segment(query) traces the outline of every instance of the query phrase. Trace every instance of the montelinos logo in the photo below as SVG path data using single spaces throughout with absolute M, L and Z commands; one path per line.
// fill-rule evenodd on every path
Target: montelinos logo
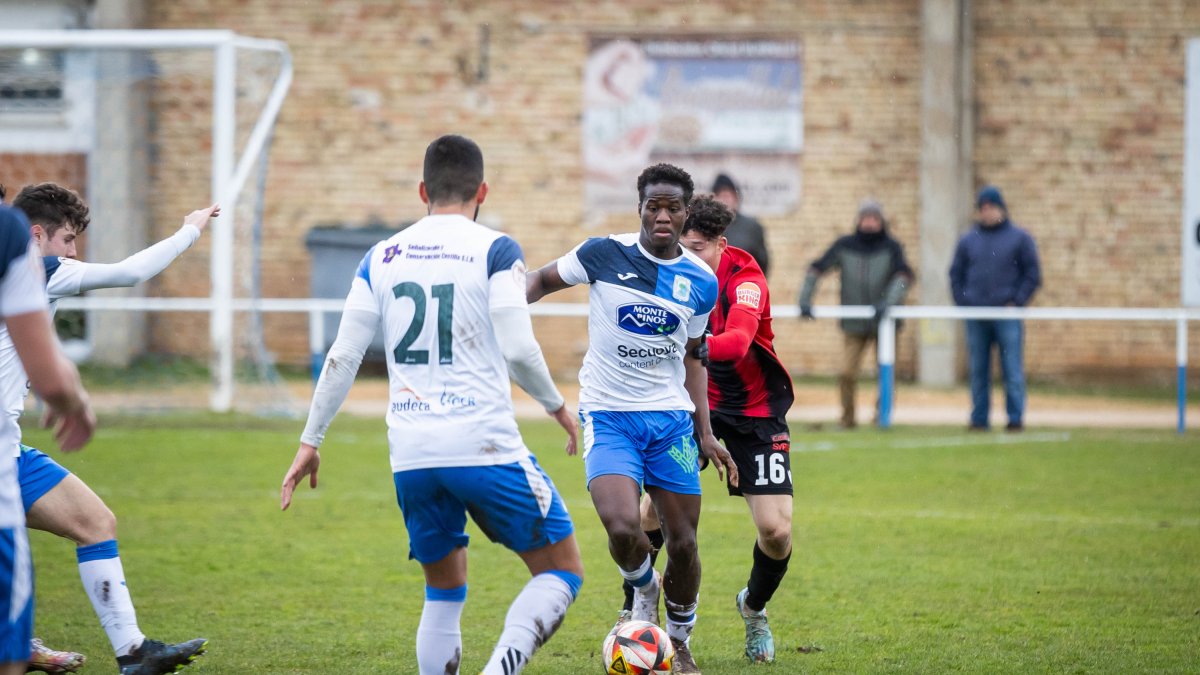
M 619 326 L 627 332 L 638 335 L 670 335 L 678 329 L 681 323 L 681 319 L 670 311 L 654 305 L 642 303 L 634 303 L 620 306 L 617 310 L 617 321 Z

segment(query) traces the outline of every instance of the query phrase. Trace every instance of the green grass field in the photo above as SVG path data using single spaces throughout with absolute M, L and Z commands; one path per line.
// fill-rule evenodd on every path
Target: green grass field
M 703 476 L 707 493 L 699 532 L 704 578 L 693 651 L 706 675 L 756 672 L 1200 673 L 1200 441 L 1161 431 L 1030 431 L 1021 436 L 965 435 L 956 430 L 923 429 L 794 434 L 795 546 L 790 572 L 770 608 L 779 657 L 774 667 L 751 669 L 742 659 L 742 626 L 732 600 L 747 578 L 753 532 L 743 501 L 727 497 L 711 470 Z M 161 640 L 210 637 L 210 651 L 188 673 L 416 673 L 413 642 L 423 598 L 420 568 L 407 559 L 407 544 L 388 469 L 382 419 L 340 418 L 326 441 L 319 490 L 304 489 L 288 513 L 278 511 L 278 486 L 293 454 L 301 423 L 201 415 L 193 417 L 103 419 L 97 439 L 81 455 L 52 454 L 91 484 L 119 517 L 120 548 L 143 630 Z M 549 424 L 526 424 L 526 438 L 560 488 L 576 521 L 588 578 L 563 627 L 525 672 L 533 674 L 600 673 L 598 650 L 620 603 L 619 580 L 583 484 L 582 461 L 560 455 L 560 438 Z M 114 672 L 111 650 L 81 588 L 72 545 L 41 532 L 32 536 L 37 578 L 37 633 L 53 646 L 84 651 L 91 659 L 84 673 Z M 500 630 L 507 605 L 527 578 L 518 559 L 475 532 L 472 545 L 470 594 L 464 617 L 464 673 L 479 672 Z M 45 432 L 29 432 L 26 440 L 47 447 Z

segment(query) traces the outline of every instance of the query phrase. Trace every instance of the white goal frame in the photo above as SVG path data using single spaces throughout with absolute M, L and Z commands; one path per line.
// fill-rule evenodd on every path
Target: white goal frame
M 234 239 L 233 224 L 237 197 L 264 150 L 271 131 L 292 81 L 293 67 L 290 52 L 285 42 L 241 36 L 230 30 L 0 30 L 0 49 L 183 50 L 207 50 L 213 53 L 212 171 L 211 180 L 212 200 L 221 204 L 223 215 L 212 223 L 210 331 L 213 385 L 210 406 L 215 412 L 231 410 L 234 390 Z M 236 122 L 237 53 L 239 49 L 276 53 L 280 60 L 280 71 L 240 155 L 236 147 Z

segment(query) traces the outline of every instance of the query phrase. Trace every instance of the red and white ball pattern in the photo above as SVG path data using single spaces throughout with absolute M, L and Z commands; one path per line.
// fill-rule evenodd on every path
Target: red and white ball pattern
M 666 632 L 655 624 L 643 621 L 629 621 L 614 629 L 605 639 L 602 652 L 606 671 L 609 675 L 666 675 L 670 673 L 674 654 L 674 649 Z

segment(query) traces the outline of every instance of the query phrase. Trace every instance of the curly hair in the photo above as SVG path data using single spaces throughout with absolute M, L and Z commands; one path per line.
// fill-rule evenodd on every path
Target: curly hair
M 679 186 L 683 191 L 683 200 L 685 204 L 691 202 L 694 191 L 694 184 L 690 175 L 682 169 L 671 164 L 659 163 L 645 169 L 639 176 L 637 182 L 639 205 L 645 201 L 645 190 L 647 186 L 655 184 L 666 184 Z
M 693 230 L 709 241 L 714 241 L 723 236 L 727 228 L 735 217 L 733 211 L 723 203 L 719 201 L 711 194 L 699 194 L 692 199 L 689 205 L 689 214 L 683 228 L 683 234 Z
M 72 189 L 53 183 L 48 182 L 24 187 L 14 198 L 12 205 L 25 213 L 31 223 L 40 225 L 49 237 L 53 237 L 58 230 L 67 225 L 73 226 L 77 234 L 82 233 L 90 223 L 89 208 L 80 196 Z

